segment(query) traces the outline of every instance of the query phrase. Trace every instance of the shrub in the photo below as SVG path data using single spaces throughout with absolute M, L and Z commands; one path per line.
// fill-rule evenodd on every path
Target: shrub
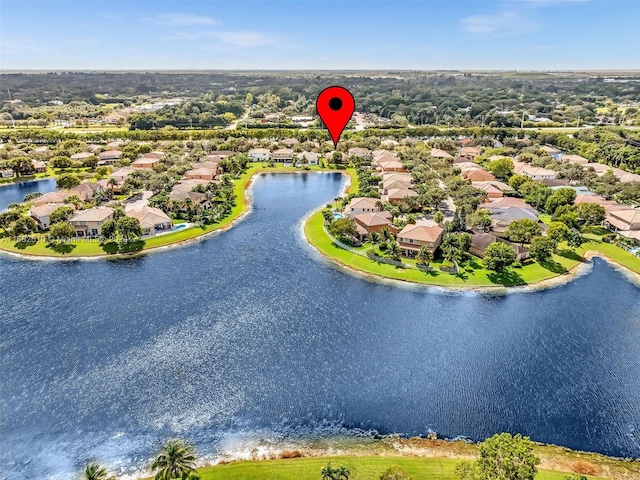
M 380 477 L 380 480 L 411 480 L 411 476 L 399 467 L 397 466 L 392 466 L 385 471 Z

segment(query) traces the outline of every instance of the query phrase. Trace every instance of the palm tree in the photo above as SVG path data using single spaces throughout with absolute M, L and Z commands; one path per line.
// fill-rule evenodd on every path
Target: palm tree
M 390 252 L 391 256 L 394 260 L 400 260 L 401 250 L 398 243 L 395 241 L 390 241 L 388 245 L 388 251 Z
M 331 466 L 331 463 L 328 463 L 327 466 L 322 468 L 321 470 L 322 480 L 337 480 L 337 476 L 336 475 L 338 471 Z
M 85 480 L 103 480 L 107 478 L 107 472 L 105 468 L 94 462 L 87 465 L 85 472 Z
M 350 472 L 349 471 L 346 467 L 341 465 L 336 471 L 335 469 L 336 479 L 339 480 L 348 480 Z
M 385 241 L 387 241 L 391 240 L 391 234 L 388 228 L 387 227 L 383 227 L 380 232 L 381 238 Z
M 152 466 L 152 470 L 159 470 L 155 476 L 155 480 L 170 480 L 180 478 L 185 480 L 196 472 L 195 467 L 196 458 L 194 454 L 193 447 L 180 440 L 170 440 L 164 446 L 163 450 L 156 458 Z
M 369 240 L 371 243 L 373 247 L 373 251 L 375 254 L 375 249 L 377 244 L 379 244 L 381 239 L 380 234 L 374 231 L 369 234 Z
M 430 249 L 425 245 L 420 248 L 420 249 L 416 256 L 416 259 L 417 263 L 425 265 L 430 263 L 433 259 L 433 255 Z

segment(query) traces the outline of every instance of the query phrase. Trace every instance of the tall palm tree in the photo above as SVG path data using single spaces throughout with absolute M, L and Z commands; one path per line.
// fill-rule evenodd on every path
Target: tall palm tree
M 105 480 L 107 477 L 107 472 L 105 468 L 94 462 L 87 465 L 85 472 L 85 480 Z
M 390 241 L 388 246 L 388 250 L 394 260 L 400 260 L 401 250 L 398 243 L 395 241 Z
M 152 470 L 159 469 L 155 476 L 155 480 L 168 480 L 179 479 L 186 480 L 191 475 L 196 472 L 195 467 L 196 458 L 194 454 L 193 447 L 180 440 L 170 440 L 164 446 L 163 450 L 156 458 L 152 466 Z
M 369 240 L 371 243 L 373 247 L 373 251 L 375 254 L 375 249 L 377 244 L 379 244 L 381 239 L 380 234 L 374 231 L 369 234 Z

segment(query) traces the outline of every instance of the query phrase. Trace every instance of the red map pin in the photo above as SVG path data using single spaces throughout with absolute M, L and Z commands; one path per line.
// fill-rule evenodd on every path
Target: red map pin
M 349 121 L 355 109 L 355 103 L 353 95 L 347 89 L 337 86 L 331 86 L 322 91 L 319 95 L 316 102 L 316 109 L 321 119 L 327 128 L 332 138 L 335 148 L 342 132 Z

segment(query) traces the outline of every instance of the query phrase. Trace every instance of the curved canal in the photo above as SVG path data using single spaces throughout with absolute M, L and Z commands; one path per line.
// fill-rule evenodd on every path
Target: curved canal
M 444 436 L 480 439 L 500 431 L 520 432 L 540 441 L 619 456 L 640 457 L 640 290 L 600 259 L 595 260 L 592 272 L 564 286 L 540 292 L 493 296 L 393 286 L 353 277 L 323 261 L 301 238 L 302 216 L 341 193 L 342 177 L 336 174 L 258 176 L 253 187 L 254 211 L 234 228 L 206 241 L 128 261 L 36 262 L 0 257 L 0 470 L 9 478 L 70 478 L 90 459 L 98 459 L 119 473 L 144 466 L 164 440 L 175 436 L 191 440 L 204 455 L 257 438 L 284 438 L 354 429 L 417 435 L 435 431 Z

